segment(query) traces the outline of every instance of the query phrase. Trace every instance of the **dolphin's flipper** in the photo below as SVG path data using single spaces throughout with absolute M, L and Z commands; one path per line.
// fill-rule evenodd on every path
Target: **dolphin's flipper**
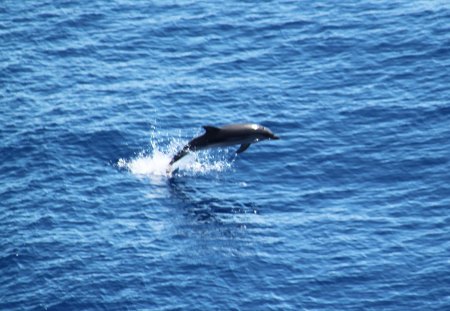
M 248 143 L 246 144 L 242 144 L 238 150 L 235 152 L 238 154 L 243 152 L 251 145 Z

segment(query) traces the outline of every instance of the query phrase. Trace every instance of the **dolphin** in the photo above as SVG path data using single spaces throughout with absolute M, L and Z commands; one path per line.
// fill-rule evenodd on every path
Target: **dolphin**
M 190 141 L 176 154 L 174 156 L 170 162 L 167 171 L 170 173 L 172 165 L 190 152 L 217 147 L 226 147 L 234 145 L 240 145 L 239 149 L 235 152 L 239 154 L 243 152 L 252 144 L 264 140 L 275 140 L 280 138 L 275 135 L 267 128 L 261 125 L 255 124 L 232 124 L 221 127 L 209 126 L 203 126 L 206 132 L 202 135 L 195 138 Z

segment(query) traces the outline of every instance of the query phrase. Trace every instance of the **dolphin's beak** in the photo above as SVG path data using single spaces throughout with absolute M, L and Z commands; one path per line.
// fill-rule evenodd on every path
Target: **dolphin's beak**
M 274 134 L 271 138 L 272 140 L 276 140 L 280 139 L 280 137 L 275 135 Z

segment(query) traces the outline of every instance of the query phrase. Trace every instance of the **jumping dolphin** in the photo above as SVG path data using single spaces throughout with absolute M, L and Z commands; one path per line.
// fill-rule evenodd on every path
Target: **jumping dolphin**
M 206 132 L 202 135 L 193 139 L 178 152 L 172 159 L 169 164 L 169 168 L 166 171 L 170 173 L 172 165 L 190 152 L 216 147 L 226 147 L 238 144 L 240 144 L 240 146 L 236 153 L 242 153 L 252 144 L 264 140 L 275 140 L 280 138 L 275 135 L 266 127 L 256 124 L 233 124 L 221 127 L 203 126 Z

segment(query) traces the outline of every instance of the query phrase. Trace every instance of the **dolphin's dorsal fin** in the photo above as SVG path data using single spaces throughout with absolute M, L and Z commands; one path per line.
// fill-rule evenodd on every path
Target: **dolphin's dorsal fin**
M 235 152 L 238 154 L 243 152 L 251 145 L 248 143 L 246 144 L 242 144 L 238 150 Z
M 203 126 L 204 130 L 205 128 L 206 134 L 217 134 L 220 130 L 220 128 L 212 126 Z

